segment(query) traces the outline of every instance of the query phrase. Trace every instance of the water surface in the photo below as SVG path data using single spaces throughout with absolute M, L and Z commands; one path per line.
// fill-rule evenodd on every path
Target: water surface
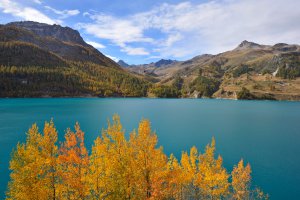
M 183 150 L 188 150 L 194 144 L 201 152 L 214 135 L 217 143 L 217 152 L 223 156 L 225 167 L 231 171 L 233 166 L 242 158 L 251 164 L 253 173 L 253 184 L 259 186 L 271 195 L 271 199 L 299 199 L 300 193 L 299 187 L 300 175 L 300 102 L 252 101 L 219 100 L 207 99 L 136 99 L 60 98 L 38 99 L 0 99 L 0 198 L 4 197 L 5 192 L 9 178 L 8 164 L 11 150 L 15 147 L 18 141 L 24 141 L 26 132 L 33 122 L 37 122 L 41 130 L 44 120 L 50 120 L 53 116 L 55 124 L 59 131 L 59 138 L 63 140 L 64 130 L 68 127 L 72 127 L 76 121 L 80 122 L 81 127 L 86 133 L 86 144 L 90 148 L 94 139 L 106 125 L 107 119 L 115 113 L 119 113 L 123 125 L 127 133 L 138 127 L 138 122 L 143 118 L 149 118 L 153 128 L 157 133 L 160 145 L 163 145 L 166 154 L 174 153 L 178 158 Z

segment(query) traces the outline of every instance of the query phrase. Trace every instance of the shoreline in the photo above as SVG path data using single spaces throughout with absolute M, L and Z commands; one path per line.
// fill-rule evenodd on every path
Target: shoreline
M 44 96 L 30 97 L 32 96 L 24 97 L 0 97 L 0 99 L 61 99 L 65 98 L 76 99 L 76 98 L 81 99 L 191 99 L 202 99 L 223 100 L 242 101 L 276 101 L 281 102 L 285 101 L 288 102 L 300 102 L 300 98 L 299 100 L 279 99 L 269 100 L 271 99 L 245 99 L 227 98 L 223 98 L 219 97 L 213 98 L 206 98 L 208 97 L 199 98 L 187 97 L 171 98 L 151 97 L 124 97 L 120 96 L 116 97 L 117 96 L 107 97 L 102 97 L 92 96 L 86 95 L 88 96 L 84 96 L 80 95 L 82 96 Z

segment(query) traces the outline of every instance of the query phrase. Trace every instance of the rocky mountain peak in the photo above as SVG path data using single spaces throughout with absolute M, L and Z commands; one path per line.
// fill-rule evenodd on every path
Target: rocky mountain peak
M 249 49 L 250 48 L 252 49 L 257 48 L 261 48 L 262 46 L 256 43 L 247 41 L 248 40 L 245 40 L 241 42 L 235 50 Z
M 117 62 L 121 67 L 130 67 L 130 65 L 125 62 L 126 61 L 120 60 Z
M 162 59 L 158 61 L 153 64 L 157 67 L 160 67 L 164 65 L 169 65 L 174 63 L 178 61 L 175 60 L 167 59 Z
M 63 27 L 59 25 L 53 24 L 55 25 L 50 25 L 48 24 L 30 21 L 22 21 L 18 22 L 12 22 L 5 25 L 12 26 L 14 26 L 25 29 L 31 31 L 37 35 L 41 37 L 52 37 L 65 42 L 69 42 L 82 45 L 83 46 L 89 46 L 88 44 L 84 42 L 83 38 L 80 35 L 78 31 L 73 29 L 69 27 Z

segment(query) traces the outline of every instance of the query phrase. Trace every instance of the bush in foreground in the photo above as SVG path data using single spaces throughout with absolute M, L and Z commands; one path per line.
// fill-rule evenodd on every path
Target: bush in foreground
M 125 138 L 123 129 L 118 116 L 114 116 L 112 123 L 108 123 L 108 128 L 102 131 L 102 135 L 97 137 L 89 155 L 84 142 L 84 133 L 77 122 L 74 131 L 67 129 L 65 136 L 65 141 L 57 146 L 57 131 L 52 121 L 46 122 L 42 134 L 35 123 L 28 131 L 26 142 L 18 145 L 12 154 L 12 158 L 10 162 L 11 178 L 8 186 L 7 199 L 21 200 L 34 199 L 108 199 L 112 200 L 125 199 L 139 200 L 148 199 L 168 200 L 199 199 L 266 199 L 269 197 L 258 189 L 251 190 L 251 169 L 249 164 L 245 165 L 242 160 L 234 167 L 232 172 L 228 173 L 222 165 L 223 161 L 221 156 L 215 157 L 215 141 L 213 137 L 211 144 L 207 145 L 203 154 L 199 153 L 196 147 L 192 147 L 189 152 L 183 152 L 180 161 L 172 155 L 168 158 L 163 152 L 162 147 L 157 147 L 157 135 L 151 131 L 149 120 L 142 120 L 139 125 L 138 130 L 130 133 L 129 139 Z

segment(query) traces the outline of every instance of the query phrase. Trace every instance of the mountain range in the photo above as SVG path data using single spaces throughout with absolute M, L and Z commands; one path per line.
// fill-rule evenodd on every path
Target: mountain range
M 252 99 L 300 100 L 300 45 L 280 43 L 273 45 L 263 45 L 245 40 L 232 50 L 215 55 L 205 54 L 197 56 L 189 60 L 183 61 L 164 59 L 152 63 L 139 65 L 130 65 L 121 60 L 117 63 L 104 55 L 91 45 L 87 44 L 76 30 L 58 25 L 51 25 L 29 21 L 13 22 L 0 26 L 0 97 L 64 96 L 95 96 L 102 97 L 106 96 L 165 97 L 200 97 Z
M 157 67 L 153 64 L 128 67 L 126 69 L 131 72 L 149 76 L 156 80 L 157 84 L 171 86 L 180 80 L 181 84 L 180 88 L 182 97 L 200 97 L 205 96 L 219 98 L 252 98 L 275 99 L 284 100 L 282 99 L 296 100 L 300 100 L 300 46 L 281 43 L 273 45 L 263 45 L 251 42 L 245 40 L 232 50 L 215 55 L 206 54 L 198 56 L 186 61 L 177 61 L 163 66 Z M 244 96 L 242 91 L 248 92 Z

